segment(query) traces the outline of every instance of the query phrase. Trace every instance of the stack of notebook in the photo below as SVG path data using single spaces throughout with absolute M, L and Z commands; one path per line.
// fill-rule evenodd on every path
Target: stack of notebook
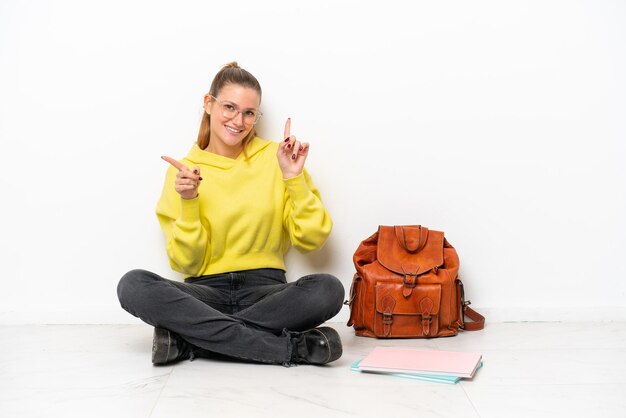
M 423 350 L 408 348 L 386 347 L 377 347 L 364 358 L 352 364 L 352 370 L 362 372 L 385 374 L 392 376 L 443 383 L 454 384 L 463 378 L 472 378 L 477 370 L 482 366 L 482 355 L 478 353 L 444 351 L 434 350 Z

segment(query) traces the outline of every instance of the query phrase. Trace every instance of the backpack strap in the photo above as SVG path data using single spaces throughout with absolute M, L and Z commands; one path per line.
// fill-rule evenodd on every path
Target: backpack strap
M 464 319 L 462 329 L 466 331 L 474 331 L 484 329 L 485 317 L 468 306 L 470 302 L 468 301 L 463 307 L 463 314 L 472 320 L 472 322 L 466 322 Z
M 461 326 L 460 328 L 466 331 L 475 331 L 480 330 L 484 328 L 485 320 L 484 316 L 476 311 L 469 307 L 472 301 L 465 301 L 464 288 L 463 284 L 460 279 L 457 278 L 457 285 L 459 290 L 461 301 Z M 465 319 L 466 315 L 472 322 L 466 322 Z

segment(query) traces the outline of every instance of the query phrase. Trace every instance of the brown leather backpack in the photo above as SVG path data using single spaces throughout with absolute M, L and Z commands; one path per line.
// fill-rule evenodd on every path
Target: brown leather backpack
M 427 338 L 456 335 L 459 329 L 478 330 L 484 328 L 484 317 L 469 307 L 470 302 L 464 300 L 463 284 L 458 278 L 459 258 L 455 249 L 448 243 L 443 232 L 430 230 L 419 225 L 407 226 L 380 226 L 378 232 L 362 242 L 354 254 L 353 260 L 357 271 L 352 283 L 348 304 L 352 310 L 347 326 L 353 326 L 357 335 L 380 338 Z M 475 322 L 464 322 L 465 315 Z

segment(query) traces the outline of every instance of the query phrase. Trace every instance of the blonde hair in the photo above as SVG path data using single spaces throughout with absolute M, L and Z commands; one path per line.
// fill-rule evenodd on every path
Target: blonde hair
M 222 67 L 220 71 L 215 76 L 213 80 L 208 94 L 216 98 L 226 85 L 234 84 L 253 89 L 258 92 L 260 99 L 262 95 L 261 87 L 258 81 L 251 73 L 240 67 L 237 62 L 230 62 Z M 205 110 L 201 122 L 197 140 L 197 144 L 200 149 L 206 149 L 210 142 L 210 116 Z M 256 135 L 256 131 L 254 127 L 242 142 L 244 156 L 247 158 L 245 151 L 247 145 Z

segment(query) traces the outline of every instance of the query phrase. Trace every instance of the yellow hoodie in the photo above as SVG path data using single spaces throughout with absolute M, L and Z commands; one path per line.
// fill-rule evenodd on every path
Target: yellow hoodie
M 194 199 L 182 199 L 174 188 L 177 169 L 171 166 L 167 172 L 164 187 L 156 211 L 158 219 L 166 238 L 169 261 L 172 268 L 188 276 L 197 276 L 258 268 L 275 268 L 285 270 L 283 257 L 291 244 L 303 252 L 322 247 L 332 229 L 332 220 L 322 204 L 319 193 L 306 170 L 297 177 L 284 180 L 276 156 L 279 144 L 256 137 L 248 145 L 246 151 L 248 159 L 241 155 L 235 160 L 204 151 L 195 145 L 181 162 L 190 168 L 199 166 L 203 179 L 198 190 L 199 196 Z

